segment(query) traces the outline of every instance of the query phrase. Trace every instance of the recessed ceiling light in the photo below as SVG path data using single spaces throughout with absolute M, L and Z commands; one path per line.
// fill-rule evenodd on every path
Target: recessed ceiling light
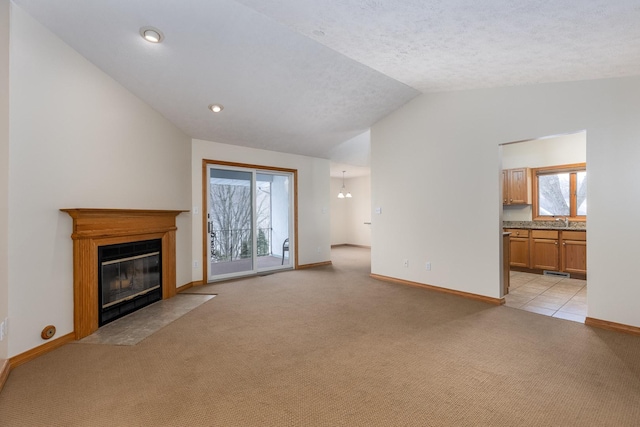
M 141 27 L 140 30 L 140 35 L 147 41 L 153 43 L 159 43 L 165 38 L 162 32 L 156 28 L 152 27 Z
M 224 108 L 225 107 L 219 104 L 212 104 L 207 107 L 213 112 L 216 113 L 221 112 Z

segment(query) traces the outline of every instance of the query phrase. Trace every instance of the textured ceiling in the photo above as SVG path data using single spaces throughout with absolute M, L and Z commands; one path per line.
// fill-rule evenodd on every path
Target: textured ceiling
M 291 0 L 239 0 L 240 2 L 337 51 L 380 72 L 423 92 L 432 92 L 614 77 L 640 74 L 640 0 L 583 0 L 579 1 L 527 0 L 520 1 L 498 0 Z
M 421 92 L 429 92 L 636 75 L 640 73 L 640 0 L 526 1 L 486 0 L 174 0 L 13 0 L 18 5 L 112 77 L 149 104 L 193 138 L 320 157 L 351 165 L 366 166 L 370 157 L 368 127 Z M 155 46 L 144 41 L 137 32 L 141 26 L 153 26 L 163 30 L 165 41 Z M 224 104 L 224 112 L 214 115 L 206 109 L 211 102 Z

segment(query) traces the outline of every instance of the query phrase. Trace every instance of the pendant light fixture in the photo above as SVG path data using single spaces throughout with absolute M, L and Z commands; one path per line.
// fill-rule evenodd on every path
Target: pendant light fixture
M 344 175 L 346 171 L 343 171 L 343 174 L 342 187 L 339 194 L 338 193 L 338 198 L 350 198 L 352 197 L 351 193 L 346 190 L 344 182 Z M 346 192 L 346 196 L 345 194 Z

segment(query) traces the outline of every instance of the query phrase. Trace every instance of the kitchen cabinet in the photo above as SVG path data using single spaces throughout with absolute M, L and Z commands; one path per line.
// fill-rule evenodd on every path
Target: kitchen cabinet
M 562 240 L 561 249 L 561 270 L 569 273 L 586 274 L 586 231 L 562 231 L 561 236 Z
M 554 271 L 559 271 L 560 269 L 559 232 L 554 230 L 531 230 L 531 258 L 532 264 L 530 268 Z
M 514 205 L 531 204 L 531 172 L 529 168 L 517 168 L 515 169 L 506 169 L 502 171 L 503 175 L 503 205 Z
M 530 268 L 530 231 L 523 229 L 507 229 L 504 231 L 511 233 L 509 241 L 510 251 L 510 266 L 517 267 Z
M 510 266 L 525 271 L 539 272 L 541 270 L 557 271 L 570 273 L 572 277 L 586 278 L 586 231 L 564 230 L 551 230 L 505 229 L 504 231 L 510 233 Z

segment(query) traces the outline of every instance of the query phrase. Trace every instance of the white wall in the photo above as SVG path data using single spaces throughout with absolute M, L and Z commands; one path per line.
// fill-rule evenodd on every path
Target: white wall
M 13 6 L 11 18 L 11 59 L 9 217 L 9 307 L 10 322 L 9 357 L 43 344 L 40 333 L 45 324 L 56 325 L 59 337 L 73 331 L 73 294 L 72 219 L 59 208 L 105 208 L 190 209 L 190 139 L 158 113 L 102 72 L 21 10 Z M 177 249 L 177 285 L 190 282 L 190 224 L 188 214 L 178 216 Z
M 201 281 L 203 272 L 201 266 L 203 249 L 202 244 L 202 163 L 203 159 L 291 169 L 298 169 L 298 234 L 297 239 L 299 264 L 311 264 L 330 260 L 330 230 L 328 193 L 329 189 L 329 160 L 242 147 L 195 139 L 192 142 L 192 174 L 191 178 L 192 192 L 192 205 L 198 208 L 199 214 L 193 215 L 192 228 L 192 259 L 198 262 L 199 267 L 192 270 L 192 281 Z M 290 239 L 291 256 L 294 252 L 293 239 Z
M 532 168 L 586 162 L 586 150 L 587 136 L 585 131 L 572 134 L 550 137 L 502 145 L 502 167 L 505 169 L 528 167 Z
M 634 184 L 640 181 L 640 120 L 640 77 L 526 86 L 422 95 L 372 127 L 372 205 L 382 207 L 382 215 L 373 214 L 372 269 L 373 273 L 499 298 L 501 206 L 499 144 L 585 130 L 587 134 L 587 162 L 589 170 L 589 248 L 587 260 L 589 275 L 588 316 L 640 327 L 640 291 L 633 268 L 637 258 L 636 243 L 640 237 L 640 223 L 636 220 L 640 207 L 640 186 Z M 432 271 L 425 271 L 424 261 L 432 261 Z M 401 259 L 410 259 L 409 268 L 403 268 Z
M 371 194 L 370 175 L 346 179 L 344 181 L 347 191 L 351 192 L 353 197 L 349 198 L 339 199 L 337 196 L 342 186 L 342 178 L 331 178 L 331 189 L 330 193 L 331 207 L 331 245 L 348 244 L 362 246 L 371 246 L 371 226 L 364 223 L 371 222 Z
M 10 11 L 10 0 L 0 0 L 0 323 L 8 316 L 8 297 L 9 293 L 8 276 L 8 235 L 9 221 L 8 217 L 9 187 L 9 59 L 10 35 L 9 31 Z M 6 359 L 8 355 L 8 338 L 0 341 L 0 359 Z
M 347 229 L 348 225 L 348 216 L 350 209 L 351 200 L 346 198 L 340 200 L 337 196 L 341 190 L 343 183 L 342 178 L 330 178 L 330 195 L 329 193 L 330 206 L 331 245 L 340 245 L 349 243 L 348 240 L 348 233 Z
M 350 200 L 350 209 L 348 217 L 348 243 L 361 246 L 371 246 L 371 225 L 364 224 L 371 221 L 371 178 L 368 174 L 367 176 L 355 177 L 348 180 L 348 188 L 351 192 L 353 196 Z
M 572 134 L 552 137 L 502 145 L 502 168 L 506 169 L 526 167 L 532 168 L 567 164 L 582 163 L 586 162 L 586 131 Z M 510 221 L 532 221 L 532 206 L 528 205 L 503 205 L 503 220 Z

